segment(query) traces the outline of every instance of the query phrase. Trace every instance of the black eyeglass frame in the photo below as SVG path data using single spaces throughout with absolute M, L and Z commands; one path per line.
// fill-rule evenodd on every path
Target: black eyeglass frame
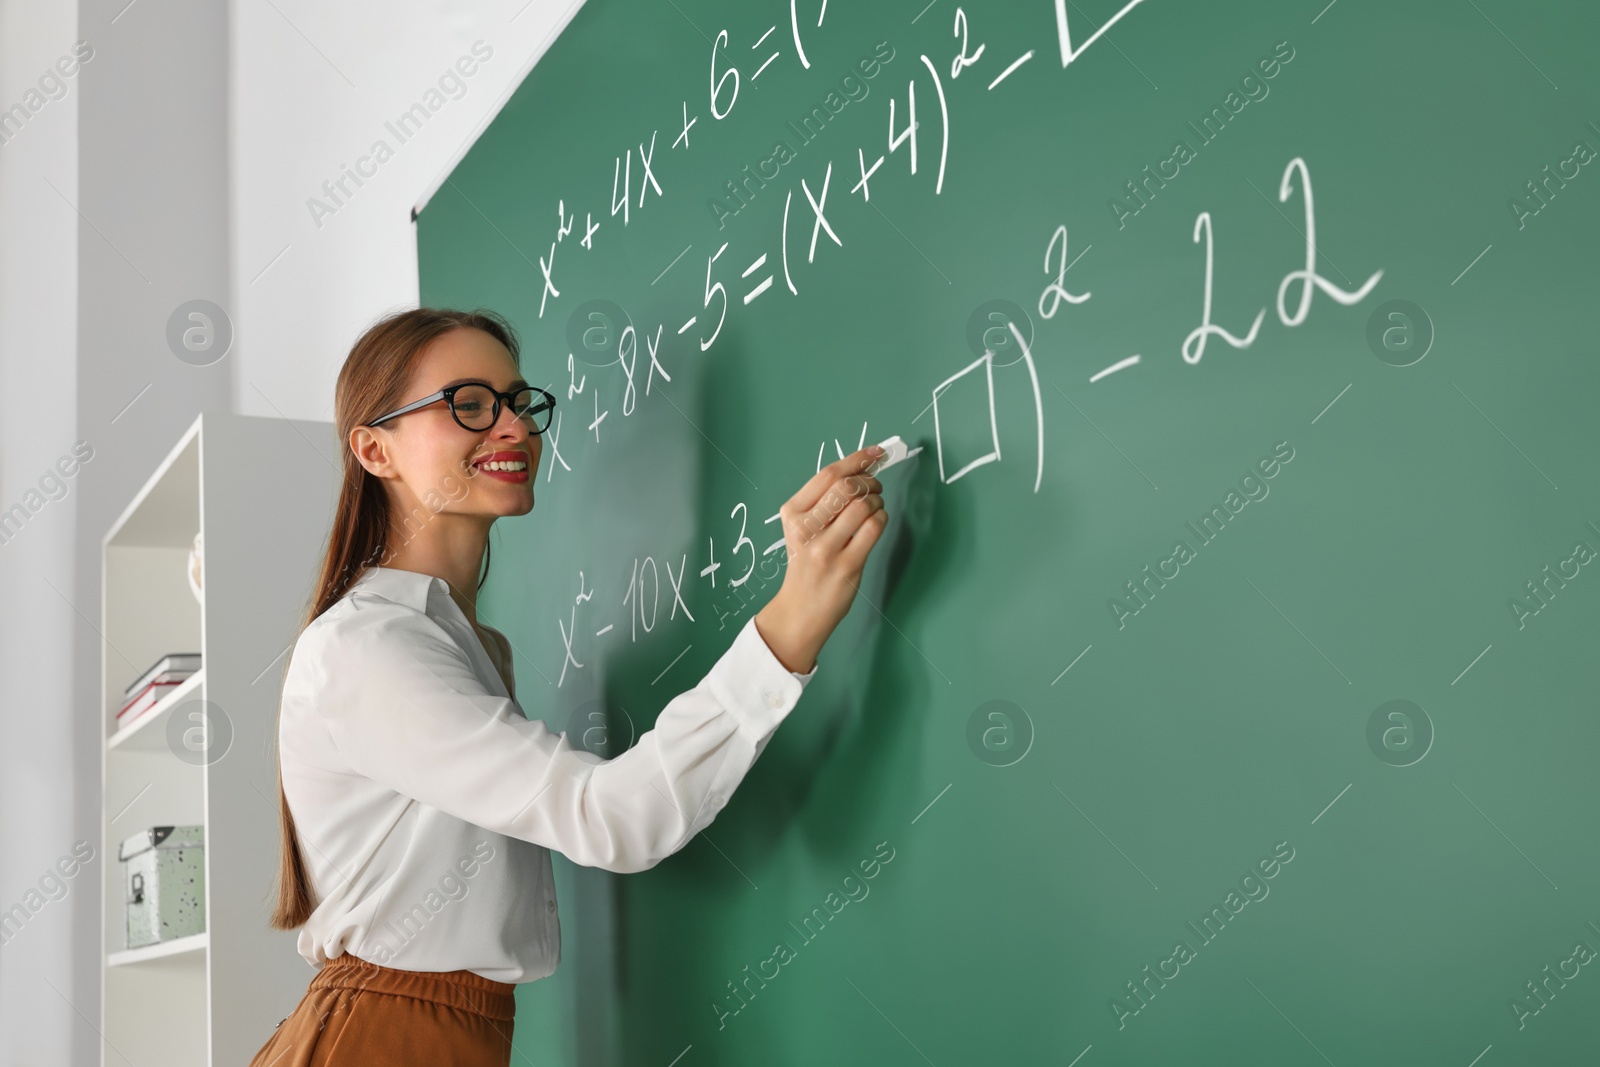
M 443 400 L 447 403 L 453 419 L 464 429 L 476 433 L 484 432 L 497 424 L 499 414 L 503 406 L 509 407 L 514 401 L 516 394 L 526 389 L 543 397 L 545 402 L 536 402 L 527 407 L 529 412 L 548 410 L 553 412 L 556 404 L 555 397 L 542 388 L 529 385 L 520 387 L 510 392 L 501 392 L 494 389 L 489 383 L 480 381 L 467 381 L 443 388 L 435 393 L 370 421 L 365 425 L 374 426 L 399 416 Z M 491 420 L 488 426 L 475 429 L 462 421 L 454 406 L 454 397 L 457 391 L 467 386 L 477 386 L 488 390 L 494 397 Z M 538 436 L 550 428 L 548 421 L 543 429 L 529 427 L 530 433 Z

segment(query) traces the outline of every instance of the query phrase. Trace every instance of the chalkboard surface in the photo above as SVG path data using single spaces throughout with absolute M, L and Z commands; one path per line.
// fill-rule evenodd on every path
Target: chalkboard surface
M 498 523 L 484 616 L 512 637 L 522 705 L 604 755 L 622 751 L 672 696 L 694 685 L 783 576 L 777 508 L 824 461 L 897 433 L 922 451 L 884 476 L 891 526 L 807 693 L 711 829 L 652 871 L 619 878 L 561 863 L 565 961 L 555 977 L 522 988 L 517 1044 L 530 1061 L 632 1064 L 1493 1064 L 1582 1062 L 1600 1037 L 1600 850 L 1595 843 L 1600 520 L 1595 323 L 1600 124 L 1594 57 L 1600 14 L 1578 3 L 1033 0 L 1000 4 L 590 0 L 418 217 L 424 304 L 499 308 L 521 329 L 527 376 L 559 397 L 530 516 Z

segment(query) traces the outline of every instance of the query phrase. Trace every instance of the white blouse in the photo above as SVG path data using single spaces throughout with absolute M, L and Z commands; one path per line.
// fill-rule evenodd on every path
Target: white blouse
M 344 597 L 306 627 L 294 647 L 283 688 L 279 734 L 283 787 L 314 887 L 317 905 L 298 937 L 298 952 L 315 967 L 346 952 L 373 963 L 415 971 L 467 970 L 493 980 L 517 984 L 550 975 L 559 963 L 560 933 L 549 849 L 579 864 L 619 872 L 645 871 L 676 851 L 712 822 L 816 673 L 789 672 L 774 655 L 749 619 L 699 685 L 671 699 L 633 747 L 609 761 L 583 750 L 521 709 L 485 646 L 439 577 L 387 567 L 369 567 Z M 512 677 L 509 648 L 500 632 L 483 626 L 499 643 L 506 678 Z

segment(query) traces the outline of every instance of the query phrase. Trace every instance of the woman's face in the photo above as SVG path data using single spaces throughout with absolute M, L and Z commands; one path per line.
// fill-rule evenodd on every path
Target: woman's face
M 482 431 L 467 430 L 455 421 L 446 402 L 442 400 L 374 427 L 354 430 L 352 446 L 367 469 L 385 478 L 397 506 L 396 523 L 423 522 L 439 512 L 494 517 L 527 514 L 534 505 L 533 486 L 542 450 L 542 437 L 535 434 L 503 404 L 494 426 Z M 457 328 L 438 337 L 421 353 L 401 403 L 408 403 L 463 380 L 481 381 L 504 393 L 526 384 L 508 350 L 490 335 L 474 328 Z M 492 461 L 526 464 L 522 471 L 486 470 L 480 465 Z

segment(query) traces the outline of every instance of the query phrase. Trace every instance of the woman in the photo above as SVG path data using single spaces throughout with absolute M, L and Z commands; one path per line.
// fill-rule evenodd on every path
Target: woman
M 523 711 L 514 699 L 511 648 L 504 635 L 476 619 L 476 593 L 485 581 L 489 530 L 498 517 L 528 513 L 554 398 L 521 380 L 517 339 L 510 325 L 492 313 L 418 308 L 380 320 L 355 343 L 337 379 L 335 404 L 345 475 L 319 580 L 284 679 L 278 732 L 282 861 L 273 926 L 300 930 L 297 949 L 318 971 L 303 999 L 252 1060 L 252 1067 L 331 1067 L 344 1064 L 503 1065 L 510 1063 L 515 984 L 549 975 L 559 961 L 559 933 L 549 849 L 580 863 L 622 873 L 652 868 L 710 823 L 800 696 L 818 652 L 851 605 L 867 556 L 886 523 L 879 481 L 865 472 L 879 450 L 865 448 L 818 471 L 780 509 L 788 561 L 783 584 L 696 687 L 672 699 L 632 749 L 608 761 L 589 754 Z

